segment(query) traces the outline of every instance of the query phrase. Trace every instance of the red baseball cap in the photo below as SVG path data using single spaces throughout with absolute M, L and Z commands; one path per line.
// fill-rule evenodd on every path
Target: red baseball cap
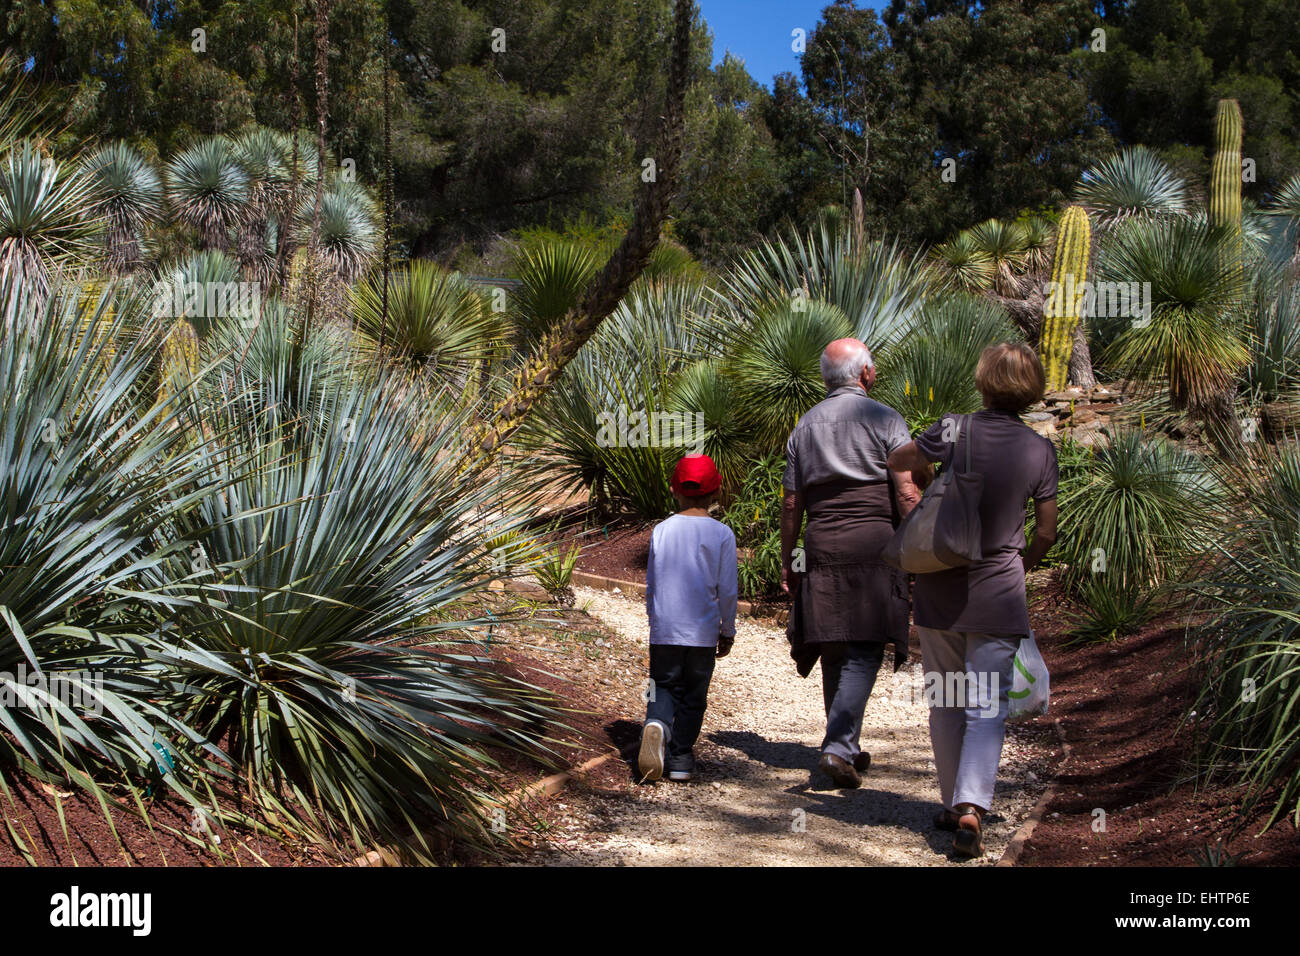
M 686 455 L 677 463 L 671 482 L 672 490 L 677 493 L 692 497 L 707 495 L 715 492 L 720 488 L 721 479 L 714 462 L 708 455 L 700 454 Z

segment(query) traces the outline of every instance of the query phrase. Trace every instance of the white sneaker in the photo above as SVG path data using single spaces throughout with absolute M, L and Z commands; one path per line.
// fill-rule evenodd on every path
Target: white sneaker
M 643 728 L 638 759 L 638 768 L 644 781 L 657 781 L 663 776 L 665 728 L 661 723 L 652 720 L 646 723 Z

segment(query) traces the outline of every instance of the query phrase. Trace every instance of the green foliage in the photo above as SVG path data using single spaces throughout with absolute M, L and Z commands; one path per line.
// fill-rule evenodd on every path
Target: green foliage
M 780 584 L 781 560 L 780 519 L 783 494 L 782 482 L 785 466 L 784 456 L 775 454 L 761 457 L 750 466 L 736 495 L 728 505 L 723 520 L 735 534 L 738 548 L 750 551 L 738 564 L 738 578 L 741 595 L 752 600 L 776 594 Z
M 1006 341 L 1018 341 L 1021 337 L 1002 309 L 988 300 L 965 293 L 951 293 L 930 299 L 922 308 L 920 318 L 913 331 L 881 359 L 874 397 L 900 412 L 913 433 L 925 428 L 947 412 L 967 413 L 978 410 L 983 403 L 974 383 L 974 371 L 981 353 L 988 345 Z
M 959 289 L 972 292 L 978 292 L 993 288 L 994 264 L 992 258 L 980 248 L 970 230 L 964 230 L 949 240 L 932 248 L 929 258 L 938 268 L 941 275 Z
M 43 152 L 35 141 L 27 139 L 15 144 L 0 164 L 0 270 L 13 270 L 44 287 L 53 269 L 90 251 L 97 222 L 93 213 L 93 182 L 76 166 L 62 163 Z
M 1065 564 L 1065 580 L 1070 587 L 1088 588 L 1087 594 L 1103 597 L 1114 603 L 1097 609 L 1098 615 L 1108 607 L 1116 613 L 1141 606 L 1141 595 L 1158 586 L 1172 584 L 1202 546 L 1212 526 L 1216 486 L 1198 457 L 1157 435 L 1136 430 L 1121 430 L 1087 459 L 1082 480 L 1058 494 L 1060 522 L 1056 551 Z
M 755 316 L 753 326 L 737 344 L 728 364 L 734 381 L 732 386 L 741 421 L 760 447 L 769 450 L 781 448 L 799 418 L 826 395 L 820 369 L 821 354 L 831 341 L 852 335 L 852 326 L 844 313 L 834 305 L 814 299 L 771 306 Z
M 1242 521 L 1233 537 L 1218 544 L 1216 561 L 1198 574 L 1191 585 L 1208 617 L 1193 631 L 1204 681 L 1195 709 L 1209 721 L 1200 756 L 1209 775 L 1227 778 L 1248 788 L 1243 810 L 1247 814 L 1271 800 L 1272 809 L 1266 826 L 1287 815 L 1300 825 L 1300 633 L 1300 457 L 1294 445 L 1262 454 L 1243 469 L 1229 472 L 1227 480 L 1248 491 L 1233 502 Z
M 142 234 L 147 225 L 161 217 L 164 207 L 164 192 L 161 179 L 151 163 L 137 150 L 125 142 L 119 141 L 102 147 L 91 154 L 86 163 L 88 173 L 94 182 L 99 210 L 105 220 L 107 267 L 111 272 L 127 272 L 139 265 L 143 257 Z
M 400 361 L 446 378 L 462 377 L 478 363 L 490 359 L 508 331 L 502 314 L 494 313 L 479 291 L 458 273 L 447 271 L 430 262 L 419 259 L 392 274 L 389 279 L 387 325 L 384 321 L 382 277 L 375 276 L 354 289 L 354 314 L 357 328 L 369 348 L 378 349 L 381 343 Z
M 169 202 L 177 219 L 195 231 L 202 249 L 219 249 L 227 246 L 232 230 L 240 224 L 249 195 L 248 177 L 232 153 L 230 142 L 218 136 L 200 140 L 168 162 L 166 169 Z
M 1159 156 L 1141 145 L 1119 151 L 1084 171 L 1075 191 L 1076 200 L 1099 227 L 1104 229 L 1132 219 L 1149 219 L 1182 214 L 1191 209 L 1186 185 Z
M 1243 273 L 1232 257 L 1233 236 L 1224 230 L 1185 218 L 1165 222 L 1135 221 L 1116 229 L 1102 247 L 1098 262 L 1099 281 L 1150 283 L 1150 323 L 1135 322 L 1129 317 L 1112 317 L 1098 325 L 1121 328 L 1106 352 L 1106 359 L 1135 378 L 1167 382 L 1170 399 L 1176 409 L 1205 407 L 1233 384 L 1233 377 L 1250 359 L 1243 338 L 1242 307 Z

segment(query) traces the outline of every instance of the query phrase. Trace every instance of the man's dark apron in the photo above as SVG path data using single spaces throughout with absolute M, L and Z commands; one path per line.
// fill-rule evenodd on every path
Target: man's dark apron
M 805 645 L 843 641 L 888 642 L 895 646 L 895 669 L 907 659 L 909 604 L 906 574 L 884 563 L 879 555 L 894 533 L 895 515 L 889 481 L 864 484 L 845 480 L 809 486 L 803 491 L 807 520 L 804 540 L 806 571 L 799 578 L 791 618 L 792 644 L 798 636 Z

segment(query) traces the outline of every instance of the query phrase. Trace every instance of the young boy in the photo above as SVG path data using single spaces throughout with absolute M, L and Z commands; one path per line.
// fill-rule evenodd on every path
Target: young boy
M 736 546 L 733 531 L 707 514 L 721 483 L 714 461 L 703 454 L 686 456 L 677 463 L 671 484 L 679 511 L 658 525 L 652 533 L 646 582 L 646 602 L 650 625 L 650 676 L 646 716 L 637 764 L 644 780 L 659 780 L 666 771 L 669 781 L 690 781 L 695 767 L 693 748 L 701 729 L 715 659 L 727 656 L 734 642 L 738 584 Z

